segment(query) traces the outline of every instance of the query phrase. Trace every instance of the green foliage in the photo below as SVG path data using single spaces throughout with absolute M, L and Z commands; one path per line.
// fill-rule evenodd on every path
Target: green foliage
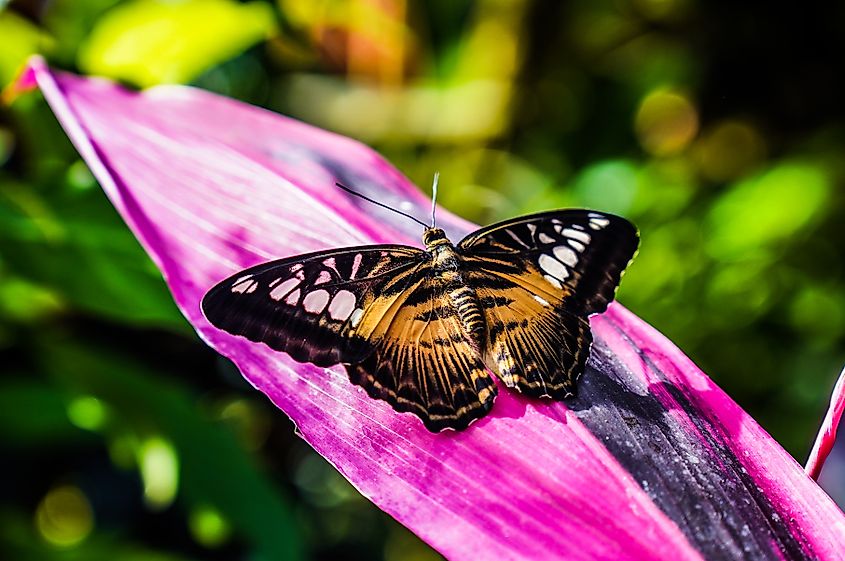
M 178 493 L 188 505 L 225 514 L 227 523 L 255 546 L 257 555 L 265 559 L 298 559 L 300 544 L 291 507 L 283 496 L 256 467 L 236 438 L 233 430 L 220 421 L 213 421 L 196 406 L 192 395 L 176 383 L 169 383 L 139 365 L 103 348 L 88 348 L 78 343 L 67 345 L 60 341 L 51 343 L 39 353 L 43 370 L 73 395 L 88 396 L 102 403 L 102 407 L 109 412 L 108 421 L 97 428 L 112 442 L 127 442 L 132 449 L 144 482 L 146 499 L 153 509 L 166 508 L 174 497 L 155 491 L 161 480 L 178 480 Z M 161 459 L 161 455 L 172 455 L 175 460 Z M 178 470 L 181 474 L 169 474 L 167 470 Z
M 623 214 L 639 224 L 644 242 L 622 285 L 620 300 L 676 342 L 799 459 L 803 459 L 845 351 L 845 229 L 843 222 L 842 73 L 838 71 L 841 36 L 826 27 L 827 14 L 771 10 L 764 16 L 754 7 L 679 0 L 472 2 L 314 0 L 59 0 L 40 4 L 13 1 L 0 10 L 0 88 L 8 85 L 29 54 L 41 51 L 56 65 L 142 85 L 191 82 L 365 140 L 385 154 L 420 185 L 429 186 L 434 170 L 441 171 L 441 201 L 457 213 L 480 223 L 553 207 L 586 206 Z M 199 342 L 176 309 L 158 272 L 108 202 L 40 98 L 30 94 L 0 113 L 0 349 L 5 367 L 0 386 L 0 446 L 21 458 L 7 478 L 26 482 L 0 506 L 0 537 L 18 559 L 230 559 L 334 558 L 433 559 L 436 555 L 360 497 L 333 469 L 299 442 L 287 420 Z
M 138 0 L 120 4 L 99 19 L 80 49 L 79 62 L 81 70 L 94 74 L 104 74 L 142 86 L 164 83 L 183 83 L 193 79 L 213 65 L 229 59 L 270 34 L 274 24 L 273 12 L 269 5 L 258 2 L 246 4 L 223 0 L 192 0 L 180 2 L 160 2 L 152 0 Z

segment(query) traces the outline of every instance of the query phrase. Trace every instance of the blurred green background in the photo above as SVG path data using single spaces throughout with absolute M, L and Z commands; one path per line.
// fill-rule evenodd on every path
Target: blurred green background
M 105 75 L 136 86 L 184 82 L 254 103 L 360 139 L 377 148 L 420 186 L 441 171 L 443 205 L 480 224 L 551 207 L 588 206 L 626 215 L 642 229 L 642 248 L 619 293 L 624 304 L 668 335 L 800 461 L 804 460 L 845 352 L 844 103 L 845 3 L 801 7 L 720 0 L 432 0 L 291 0 L 238 2 L 233 0 L 0 0 L 0 87 L 8 86 L 28 55 L 42 52 L 53 65 L 85 74 Z M 369 503 L 293 434 L 292 425 L 195 336 L 173 304 L 158 273 L 111 207 L 39 95 L 27 95 L 0 109 L 0 445 L 0 537 L 5 559 L 209 559 L 341 559 L 430 560 L 438 555 Z

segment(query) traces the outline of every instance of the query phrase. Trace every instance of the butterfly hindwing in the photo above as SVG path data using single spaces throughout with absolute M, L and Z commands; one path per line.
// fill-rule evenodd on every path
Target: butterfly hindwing
M 361 362 L 346 366 L 352 381 L 364 387 L 370 396 L 388 401 L 396 410 L 413 412 L 420 417 L 427 428 L 434 432 L 447 428 L 460 430 L 487 413 L 492 406 L 497 392 L 495 384 L 485 368 L 480 350 L 461 326 L 457 310 L 447 295 L 448 289 L 442 280 L 432 273 L 424 274 L 417 285 L 408 289 L 389 324 L 382 323 L 374 352 Z
M 474 288 L 481 304 L 487 326 L 487 343 L 484 355 L 488 367 L 497 373 L 506 386 L 516 388 L 528 395 L 561 399 L 574 394 L 576 380 L 586 362 L 592 340 L 589 324 L 586 318 L 568 312 L 563 297 L 538 286 L 532 275 L 497 275 L 478 269 L 470 274 L 468 281 Z
M 533 396 L 545 396 L 562 399 L 574 393 L 576 378 L 584 369 L 592 339 L 587 316 L 604 311 L 612 300 L 621 276 L 636 251 L 639 239 L 636 230 L 627 220 L 611 215 L 592 211 L 570 210 L 532 215 L 493 225 L 470 235 L 459 244 L 469 285 L 474 289 L 482 305 L 487 326 L 487 344 L 484 355 L 488 366 L 499 375 L 505 384 Z
M 370 331 L 402 296 L 428 254 L 420 250 L 404 246 L 384 245 L 351 248 L 320 252 L 270 262 L 247 269 L 221 282 L 209 291 L 203 299 L 202 308 L 209 321 L 217 327 L 287 353 L 296 360 L 325 366 L 342 362 L 357 362 L 373 350 Z

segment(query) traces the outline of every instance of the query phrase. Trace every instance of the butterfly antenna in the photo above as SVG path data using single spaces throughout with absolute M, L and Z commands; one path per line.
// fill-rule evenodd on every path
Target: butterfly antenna
M 412 220 L 426 228 L 429 226 L 427 225 L 413 216 L 374 200 L 364 195 L 353 190 L 338 182 L 334 184 L 341 189 L 351 194 L 367 201 L 371 203 L 406 217 Z
M 436 206 L 437 192 L 438 188 L 439 172 L 435 172 L 433 181 L 432 194 L 432 206 L 431 211 L 432 223 L 431 228 L 435 228 L 436 224 L 436 213 L 435 215 Z

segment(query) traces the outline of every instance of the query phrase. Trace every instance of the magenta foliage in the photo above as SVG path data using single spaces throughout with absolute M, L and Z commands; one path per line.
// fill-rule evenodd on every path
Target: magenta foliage
M 805 468 L 808 474 L 814 479 L 818 479 L 825 461 L 833 448 L 836 440 L 837 428 L 845 411 L 845 369 L 843 369 L 832 393 L 829 407 L 811 451 Z
M 109 82 L 50 71 L 41 60 L 34 60 L 25 79 L 38 85 L 107 194 L 161 270 L 182 312 L 205 341 L 237 364 L 246 378 L 294 420 L 303 437 L 342 472 L 363 494 L 452 560 L 505 559 L 842 559 L 845 522 L 843 514 L 805 472 L 766 432 L 665 338 L 618 304 L 591 320 L 596 342 L 576 399 L 563 404 L 532 400 L 502 390 L 491 413 L 464 432 L 432 434 L 411 414 L 399 414 L 349 382 L 341 367 L 327 369 L 295 363 L 283 354 L 214 329 L 201 315 L 198 303 L 206 290 L 222 278 L 257 262 L 313 250 L 362 243 L 420 243 L 418 225 L 339 193 L 333 182 L 340 181 L 397 208 L 426 217 L 428 201 L 419 191 L 374 151 L 354 141 L 245 104 L 186 87 L 159 87 L 143 93 L 129 92 Z M 454 240 L 474 227 L 441 211 L 438 220 Z

